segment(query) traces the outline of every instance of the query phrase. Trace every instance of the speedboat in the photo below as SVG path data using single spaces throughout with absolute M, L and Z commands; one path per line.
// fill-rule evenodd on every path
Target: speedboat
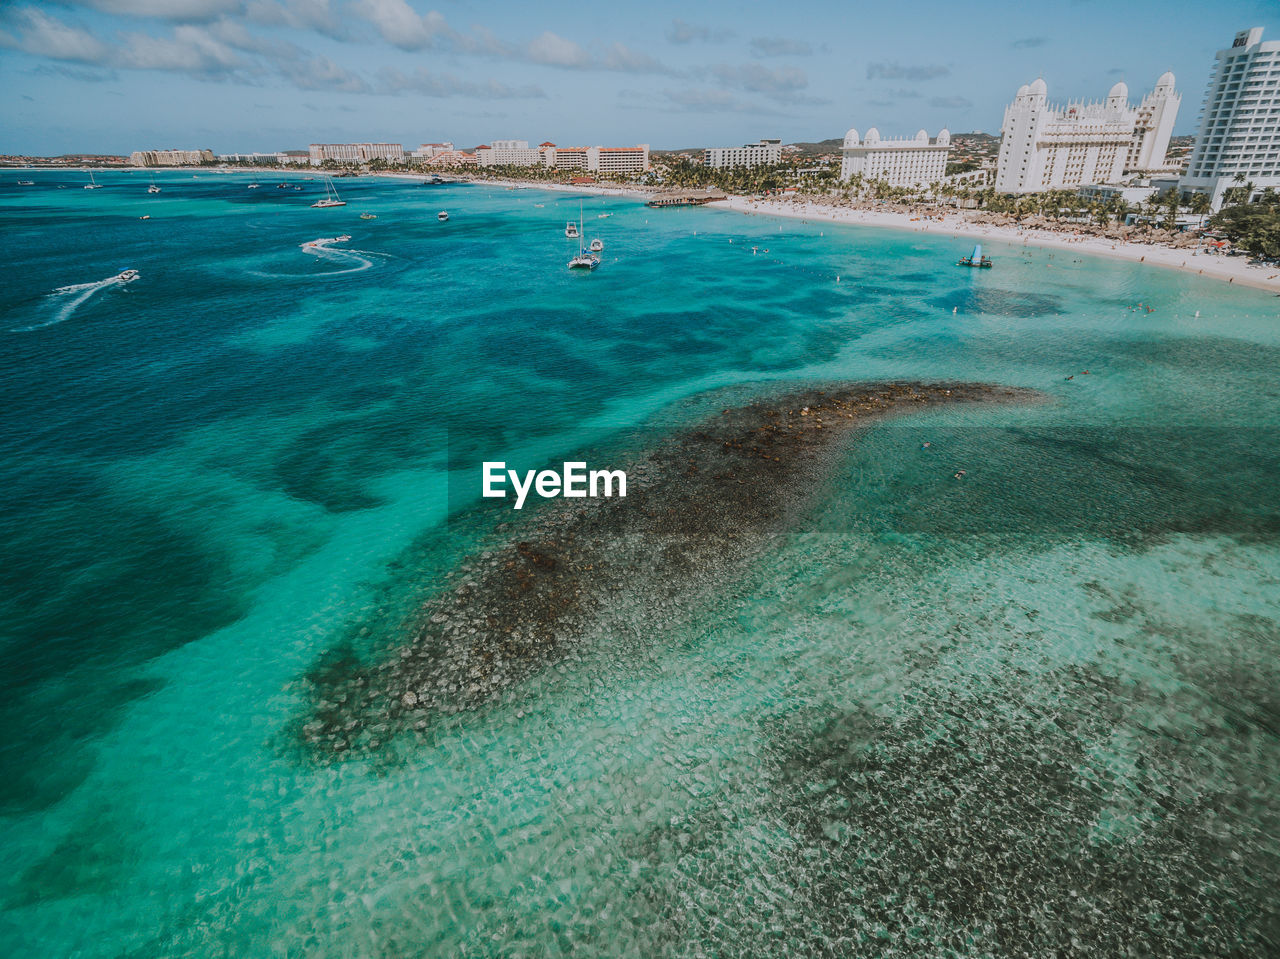
M 449 220 L 449 214 L 445 211 L 441 211 L 436 215 L 439 222 L 444 222 Z
M 118 283 L 125 284 L 136 280 L 140 273 L 135 269 L 124 269 L 117 274 L 113 279 Z
M 580 232 L 578 224 L 573 221 L 567 221 L 565 228 L 565 234 L 566 238 L 580 238 Z
M 365 220 L 370 220 L 378 218 L 375 214 L 367 213 L 360 214 L 360 219 Z
M 277 189 L 289 189 L 289 183 L 281 183 L 277 185 Z
M 147 189 L 148 194 L 157 194 L 162 192 L 162 188 L 155 184 L 151 184 Z
M 591 240 L 589 246 L 589 250 L 592 252 L 599 252 L 603 251 L 604 247 L 603 241 L 598 238 Z
M 28 180 L 18 180 L 17 185 L 23 186 L 27 186 L 34 185 L 34 181 Z
M 254 190 L 259 189 L 259 184 L 256 183 L 252 183 L 248 185 L 247 189 Z

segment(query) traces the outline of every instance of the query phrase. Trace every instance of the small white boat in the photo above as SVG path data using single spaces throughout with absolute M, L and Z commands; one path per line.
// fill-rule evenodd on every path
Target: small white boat
M 96 184 L 92 171 L 89 171 L 90 180 L 89 184 L 84 185 L 83 189 L 90 190 L 99 189 L 103 185 Z
M 367 213 L 368 212 L 360 214 L 360 219 L 365 220 L 370 220 L 378 218 L 375 214 Z
M 257 183 L 252 183 L 248 185 L 247 189 L 254 190 L 259 189 L 260 185 Z
M 124 269 L 113 278 L 117 283 L 125 284 L 136 280 L 140 273 L 135 269 Z
M 439 222 L 444 222 L 449 220 L 449 214 L 445 211 L 441 211 L 436 215 Z
M 565 228 L 565 234 L 566 238 L 580 238 L 580 231 L 577 223 L 573 221 L 567 221 Z
M 592 252 L 599 252 L 603 251 L 604 247 L 603 241 L 597 238 L 591 241 L 589 245 L 589 250 Z
M 27 186 L 34 185 L 34 181 L 28 180 L 18 180 L 17 185 L 23 186 Z
M 340 207 L 346 205 L 346 201 L 341 200 L 332 182 L 332 178 L 326 178 L 326 194 L 325 198 L 310 205 L 314 208 L 323 208 Z
M 161 188 L 155 183 L 154 175 L 152 173 L 150 185 L 148 188 L 148 194 L 157 194 L 161 192 Z

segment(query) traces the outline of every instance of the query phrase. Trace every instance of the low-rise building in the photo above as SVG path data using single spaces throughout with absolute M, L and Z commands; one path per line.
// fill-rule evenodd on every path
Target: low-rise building
M 478 166 L 480 161 L 476 154 L 455 150 L 447 150 L 435 154 L 423 162 L 425 166 L 441 168 L 454 168 L 472 166 Z
M 950 132 L 944 128 L 932 142 L 923 128 L 912 138 L 882 138 L 874 127 L 867 131 L 865 137 L 860 137 L 857 129 L 850 129 L 845 136 L 842 149 L 841 180 L 847 180 L 859 175 L 864 181 L 884 181 L 895 187 L 922 186 L 942 181 L 946 174 L 947 157 L 950 147 Z

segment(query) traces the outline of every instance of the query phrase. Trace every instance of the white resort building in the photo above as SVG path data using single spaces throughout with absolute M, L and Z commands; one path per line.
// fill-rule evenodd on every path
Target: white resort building
M 782 147 L 780 139 L 761 139 L 755 143 L 745 144 L 741 147 L 713 148 L 704 150 L 703 161 L 704 165 L 714 168 L 749 167 L 778 164 L 781 160 Z
M 528 140 L 495 140 L 490 144 L 476 149 L 481 166 L 534 166 L 544 162 L 540 148 L 530 148 Z
M 578 146 L 572 147 L 559 147 L 549 142 L 545 142 L 537 148 L 546 167 L 562 170 L 578 170 L 595 173 L 616 175 L 645 172 L 650 166 L 650 149 L 648 144 L 641 144 L 631 147 Z
M 157 167 L 192 165 L 215 161 L 214 154 L 209 150 L 171 150 L 160 150 L 134 151 L 129 158 L 129 164 L 134 166 Z
M 1186 174 L 1180 182 L 1181 190 L 1210 193 L 1214 211 L 1221 208 L 1226 191 L 1251 184 L 1250 202 L 1267 187 L 1280 188 L 1280 41 L 1262 42 L 1262 28 L 1257 27 L 1237 33 L 1230 48 L 1217 51 L 1215 68 L 1210 78 L 1197 135 Z
M 1059 107 L 1048 102 L 1046 84 L 1042 78 L 1019 88 L 1014 101 L 1006 108 L 994 188 L 1005 193 L 1026 193 L 1091 184 L 1116 183 L 1129 171 L 1154 172 L 1162 169 L 1181 98 L 1174 88 L 1174 74 L 1166 72 L 1137 107 L 1129 105 L 1127 84 L 1118 81 L 1103 102 L 1073 101 Z
M 923 128 L 912 138 L 881 138 L 877 129 L 873 127 L 861 138 L 857 129 L 851 129 L 846 133 L 842 147 L 841 180 L 848 180 L 858 174 L 866 181 L 883 180 L 896 187 L 905 187 L 926 185 L 943 180 L 950 146 L 949 130 L 942 129 L 932 142 Z
M 405 154 L 401 144 L 385 143 L 346 143 L 342 144 L 309 144 L 310 165 L 317 166 L 328 160 L 343 163 L 366 163 L 375 158 L 380 158 L 389 163 L 399 164 L 404 162 Z

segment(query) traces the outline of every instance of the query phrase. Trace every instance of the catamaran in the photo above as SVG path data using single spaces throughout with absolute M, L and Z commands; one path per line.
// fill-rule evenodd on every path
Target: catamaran
M 103 185 L 96 184 L 92 169 L 89 171 L 90 183 L 83 186 L 83 188 L 88 190 L 99 189 Z
M 599 266 L 601 261 L 599 256 L 587 251 L 583 246 L 581 240 L 582 227 L 581 226 L 582 212 L 580 200 L 580 216 L 578 224 L 567 224 L 575 227 L 575 234 L 580 240 L 579 253 L 568 262 L 568 269 L 573 270 L 593 270 Z M 565 233 L 568 235 L 568 226 Z
M 961 258 L 956 265 L 961 266 L 977 268 L 992 268 L 992 260 L 988 257 L 982 255 L 982 249 L 981 244 L 976 244 L 973 251 L 970 256 Z
M 332 178 L 326 178 L 326 197 L 310 205 L 314 208 L 324 208 L 346 206 L 346 201 L 341 200 L 332 182 Z

